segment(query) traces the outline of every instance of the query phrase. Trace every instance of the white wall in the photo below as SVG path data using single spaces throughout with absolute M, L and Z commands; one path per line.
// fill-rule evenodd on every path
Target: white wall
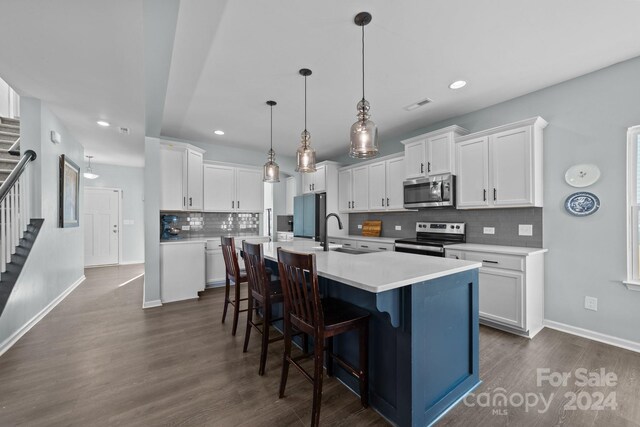
M 626 128 L 640 124 L 640 58 L 636 58 L 563 83 L 472 113 L 452 118 L 404 136 L 403 139 L 453 124 L 457 124 L 473 132 L 539 115 L 548 121 L 549 125 L 544 131 L 544 246 L 550 249 L 546 258 L 545 317 L 550 320 L 640 343 L 640 292 L 627 290 L 621 282 L 626 276 Z M 602 176 L 599 182 L 583 190 L 595 193 L 601 200 L 601 209 L 592 216 L 577 218 L 566 213 L 562 204 L 568 195 L 579 190 L 566 184 L 564 180 L 565 170 L 577 163 L 594 163 L 600 167 Z M 403 150 L 403 148 L 399 141 L 382 141 L 382 155 Z M 584 296 L 598 297 L 598 312 L 584 309 Z M 346 163 L 350 158 L 341 158 Z
M 143 207 L 144 191 L 144 168 L 98 164 L 92 162 L 92 167 L 95 173 L 99 174 L 99 178 L 92 180 L 85 180 L 85 187 L 117 188 L 122 190 L 123 195 L 122 206 L 122 216 L 123 222 L 120 235 L 122 242 L 121 264 L 132 263 L 144 263 L 144 211 Z M 133 224 L 125 224 L 126 220 L 133 221 Z M 83 162 L 81 167 L 85 168 L 87 163 Z
M 146 137 L 145 142 L 145 157 L 144 180 L 145 193 L 144 204 L 144 231 L 145 253 L 145 278 L 143 292 L 143 307 L 149 307 L 160 305 L 160 252 L 159 248 L 160 236 L 160 221 L 159 217 L 160 207 L 160 145 L 158 139 Z
M 0 346 L 42 310 L 71 286 L 82 278 L 84 273 L 83 231 L 81 227 L 63 229 L 58 227 L 58 181 L 59 155 L 64 154 L 77 164 L 81 166 L 84 155 L 84 147 L 72 137 L 62 123 L 48 109 L 40 100 L 31 98 L 22 98 L 21 107 L 21 150 L 31 149 L 36 152 L 37 159 L 29 165 L 34 190 L 33 217 L 44 218 L 44 223 L 15 287 L 0 318 Z M 57 145 L 50 142 L 49 138 L 51 129 L 62 135 L 62 143 Z M 80 218 L 83 218 L 83 179 L 81 176 L 80 199 Z

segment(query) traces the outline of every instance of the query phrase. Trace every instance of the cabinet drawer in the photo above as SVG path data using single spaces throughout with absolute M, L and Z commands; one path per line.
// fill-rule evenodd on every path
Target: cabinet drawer
M 357 241 L 357 247 L 365 250 L 378 251 L 393 251 L 395 245 L 385 243 L 366 241 Z
M 465 252 L 464 259 L 471 261 L 475 261 L 482 262 L 483 267 L 499 268 L 520 271 L 524 271 L 524 257 L 513 255 L 499 254 L 476 252 Z
M 330 238 L 328 238 L 329 244 L 340 245 L 344 244 L 342 243 L 344 242 L 340 239 Z
M 445 249 L 445 257 L 447 258 L 464 260 L 465 259 L 464 252 L 456 250 Z

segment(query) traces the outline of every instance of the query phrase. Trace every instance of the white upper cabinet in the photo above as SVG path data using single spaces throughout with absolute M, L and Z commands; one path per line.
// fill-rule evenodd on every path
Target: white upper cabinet
M 405 157 L 400 157 L 392 159 L 386 161 L 386 208 L 396 210 L 403 209 L 404 199 L 404 189 L 403 185 L 405 169 Z
M 389 159 L 383 159 L 376 162 L 368 162 L 360 166 L 345 168 L 339 171 L 338 179 L 339 205 L 340 212 L 403 210 L 403 199 L 404 193 L 403 184 L 405 173 L 405 158 L 394 156 Z
M 263 183 L 261 170 L 250 168 L 239 168 L 231 166 L 214 164 L 204 164 L 204 211 L 213 212 L 263 212 Z
M 543 139 L 542 132 L 547 123 L 543 118 L 534 118 L 458 138 L 456 143 L 457 179 L 457 207 L 461 209 L 470 208 L 543 206 L 543 180 L 542 161 Z
M 456 174 L 455 165 L 455 139 L 468 133 L 466 129 L 454 125 L 409 139 L 401 142 L 405 145 L 405 165 L 406 169 L 405 176 L 406 179 L 412 179 L 448 173 Z
M 315 172 L 309 173 L 302 173 L 303 192 L 304 194 L 311 193 L 315 193 L 326 192 L 326 165 L 318 165 Z
M 426 162 L 425 158 L 425 140 L 421 139 L 405 145 L 405 163 L 406 171 L 405 178 L 409 179 L 421 177 L 425 176 L 425 171 L 424 167 Z
M 368 166 L 363 166 L 352 169 L 353 182 L 352 191 L 352 211 L 367 211 L 369 208 L 369 194 L 368 190 L 369 180 L 369 171 Z
M 293 211 L 294 197 L 297 196 L 297 186 L 296 177 L 290 177 L 286 179 L 286 196 L 285 215 L 293 215 Z
M 369 165 L 369 182 L 368 186 L 369 194 L 369 210 L 386 210 L 386 161 L 379 162 Z
M 352 193 L 352 169 L 348 169 L 339 171 L 338 178 L 338 204 L 339 212 L 348 212 L 352 210 L 352 200 L 353 202 Z
M 193 210 L 200 211 L 203 207 L 203 151 L 191 146 L 176 144 L 161 144 L 160 151 L 160 168 L 161 172 L 160 187 L 160 209 L 166 211 L 184 211 Z

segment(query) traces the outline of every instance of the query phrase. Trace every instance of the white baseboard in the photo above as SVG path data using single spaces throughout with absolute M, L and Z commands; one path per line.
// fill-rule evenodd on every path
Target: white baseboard
M 138 260 L 136 261 L 130 261 L 120 262 L 119 265 L 126 265 L 139 264 L 143 264 L 146 262 L 143 260 Z
M 143 304 L 142 308 L 145 309 L 150 308 L 159 307 L 163 305 L 161 300 L 157 299 L 159 300 L 145 301 L 144 300 Z
M 8 350 L 23 336 L 43 318 L 54 308 L 61 302 L 78 286 L 85 280 L 85 276 L 83 275 L 73 283 L 57 297 L 19 329 L 1 343 L 0 344 L 0 357 Z
M 549 328 L 596 341 L 640 353 L 640 343 L 593 331 L 553 321 L 549 320 L 545 320 L 544 325 Z

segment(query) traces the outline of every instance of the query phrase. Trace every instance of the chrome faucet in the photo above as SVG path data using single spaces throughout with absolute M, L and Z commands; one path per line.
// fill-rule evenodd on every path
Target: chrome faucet
M 330 213 L 326 216 L 325 220 L 325 224 L 323 236 L 321 244 L 323 247 L 323 251 L 329 251 L 328 234 L 328 229 L 327 225 L 328 223 L 328 219 L 333 216 L 337 219 L 339 228 L 341 231 L 343 228 L 342 223 L 340 218 L 337 214 L 333 213 Z

